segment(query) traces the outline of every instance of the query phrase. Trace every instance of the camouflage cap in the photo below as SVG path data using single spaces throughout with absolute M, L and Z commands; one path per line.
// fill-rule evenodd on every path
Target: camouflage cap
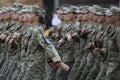
M 117 10 L 112 8 L 111 9 L 107 9 L 105 12 L 106 17 L 107 16 L 111 16 L 115 15 L 116 16 L 120 16 L 120 11 Z
M 38 15 L 39 16 L 43 17 L 44 18 L 46 14 L 46 11 L 38 6 L 34 5 L 33 7 L 32 5 L 32 11 Z
M 72 12 L 72 8 L 68 7 L 63 7 L 63 13 L 67 14 Z
M 79 13 L 85 14 L 89 12 L 86 6 L 79 6 Z
M 120 16 L 120 8 L 115 6 L 111 6 L 110 8 L 113 12 L 114 15 Z
M 6 13 L 7 12 L 7 8 L 6 7 L 2 7 L 1 9 L 3 13 Z
M 23 6 L 23 4 L 17 3 L 13 3 L 13 6 L 11 7 L 16 8 L 22 8 Z
M 11 10 L 14 12 L 17 12 L 21 10 L 22 9 L 24 5 L 19 3 L 14 3 L 12 7 L 11 6 Z
M 4 13 L 3 12 L 1 7 L 0 10 L 0 14 Z
M 112 16 L 113 15 L 111 11 L 109 10 L 111 9 L 106 8 L 106 10 L 104 12 L 105 16 Z
M 21 11 L 24 13 L 33 13 L 32 6 L 28 5 L 25 5 L 24 8 L 23 7 Z
M 94 6 L 86 6 L 88 11 L 92 13 L 93 7 Z
M 119 7 L 115 6 L 110 6 L 110 9 L 115 9 L 119 11 L 120 9 Z
M 59 14 L 63 14 L 64 12 L 62 8 L 62 7 L 58 8 L 57 7 L 56 12 Z
M 67 14 L 69 11 L 68 7 L 62 6 L 61 7 L 56 9 L 56 12 L 59 14 Z
M 97 5 L 93 5 L 93 9 L 92 7 L 93 10 L 91 12 L 95 14 L 100 16 L 104 15 L 104 8 L 101 7 Z
M 71 10 L 71 12 L 77 13 L 81 12 L 80 11 L 79 7 L 75 6 L 70 6 Z

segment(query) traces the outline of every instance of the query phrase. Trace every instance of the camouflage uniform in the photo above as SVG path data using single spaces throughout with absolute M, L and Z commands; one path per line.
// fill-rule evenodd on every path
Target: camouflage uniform
M 28 56 L 26 64 L 27 64 L 26 67 L 27 67 L 26 70 L 25 74 L 23 79 L 28 80 L 34 80 L 32 79 L 41 80 L 45 80 L 47 76 L 46 75 L 47 58 L 49 58 L 53 60 L 53 62 L 61 61 L 60 60 L 60 56 L 59 58 L 58 54 L 55 49 L 53 45 L 50 44 L 45 42 L 44 37 L 44 32 L 42 28 L 40 27 L 42 26 L 37 26 L 34 30 L 34 31 L 31 37 L 28 45 L 27 56 Z M 35 45 L 34 47 L 32 46 Z M 42 76 L 39 76 L 40 75 Z

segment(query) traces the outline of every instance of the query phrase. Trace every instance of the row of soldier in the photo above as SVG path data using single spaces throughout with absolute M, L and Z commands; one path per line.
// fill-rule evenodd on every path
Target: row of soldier
M 120 31 L 120 8 L 115 6 L 111 6 L 110 8 L 103 8 L 97 5 L 92 5 L 94 6 L 79 6 L 61 7 L 56 10 L 60 20 L 62 21 L 60 25 L 54 30 L 50 33 L 51 38 L 57 41 L 57 45 L 55 45 L 55 46 L 58 51 L 60 56 L 61 56 L 62 60 L 65 64 L 69 65 L 70 69 L 70 71 L 68 72 L 64 72 L 64 71 L 60 69 L 54 70 L 51 71 L 50 80 L 119 80 L 120 78 Z
M 65 71 L 69 71 L 69 66 L 68 66 L 62 62 L 60 57 L 58 53 L 52 44 L 45 38 L 43 29 L 45 26 L 45 11 L 39 7 L 34 5 L 35 6 L 27 5 L 23 5 L 18 3 L 14 3 L 12 7 L 4 7 L 0 8 L 0 80 L 45 80 L 47 79 L 47 75 L 46 74 L 47 72 L 46 67 L 48 62 L 52 67 L 56 67 L 61 69 Z

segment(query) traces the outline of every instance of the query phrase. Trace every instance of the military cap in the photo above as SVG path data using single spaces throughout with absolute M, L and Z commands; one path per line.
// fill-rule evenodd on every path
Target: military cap
M 22 10 L 20 10 L 15 13 L 21 14 L 26 13 Z
M 79 6 L 80 12 L 80 13 L 85 14 L 89 12 L 88 7 L 84 6 Z
M 6 13 L 7 11 L 6 7 L 2 7 L 1 9 L 3 13 Z
M 13 12 L 17 12 L 21 10 L 22 9 L 24 5 L 19 3 L 14 3 L 11 9 Z
M 119 11 L 120 9 L 119 7 L 115 6 L 110 6 L 110 9 L 115 9 Z
M 111 8 L 110 8 L 113 12 L 114 15 L 116 15 L 120 16 L 120 8 L 115 6 L 111 6 Z
M 61 7 L 56 9 L 56 12 L 60 14 L 65 14 L 69 12 L 66 11 L 67 7 L 61 6 Z
M 70 6 L 71 10 L 71 12 L 77 13 L 81 12 L 80 11 L 79 7 L 75 6 Z
M 86 6 L 88 11 L 92 13 L 93 7 L 94 6 Z
M 0 8 L 0 14 L 3 13 L 2 8 Z
M 63 14 L 64 13 L 62 7 L 58 8 L 57 7 L 56 12 L 59 14 Z
M 108 16 L 112 16 L 113 15 L 111 11 L 109 10 L 111 9 L 106 8 L 106 10 L 104 12 L 105 15 Z
M 23 6 L 23 4 L 17 3 L 13 3 L 13 6 L 11 7 L 15 8 L 13 7 L 18 8 L 22 8 Z
M 68 7 L 63 7 L 63 13 L 66 13 L 67 14 L 72 12 L 72 8 Z
M 32 11 L 38 15 L 38 16 L 45 17 L 46 13 L 44 9 L 43 9 L 38 6 L 34 5 L 33 7 L 32 5 Z
M 93 8 L 91 9 L 94 9 L 90 11 L 95 14 L 100 16 L 104 15 L 104 8 L 101 7 L 97 5 L 93 5 Z
M 114 16 L 112 15 L 120 16 L 120 11 L 119 11 L 115 9 L 114 9 L 110 8 L 112 9 L 108 9 L 105 11 L 105 15 L 108 16 Z
M 25 5 L 24 8 L 23 7 L 21 11 L 25 13 L 33 13 L 33 11 L 32 6 L 28 5 Z

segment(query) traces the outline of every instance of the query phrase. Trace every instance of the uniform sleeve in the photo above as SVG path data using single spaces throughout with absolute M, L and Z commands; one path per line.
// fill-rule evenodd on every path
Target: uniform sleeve
M 58 53 L 55 48 L 51 43 L 49 44 L 47 44 L 43 37 L 43 33 L 39 30 L 38 32 L 37 30 L 37 40 L 39 43 L 43 48 L 44 50 L 45 48 L 45 52 L 46 52 L 48 56 L 48 60 L 50 58 L 53 62 L 57 62 L 62 60 L 61 59 Z
M 62 45 L 65 41 L 66 40 L 62 37 L 58 42 L 58 43 L 62 43 Z
M 32 28 L 28 29 L 27 30 L 27 31 L 24 35 L 24 39 L 29 39 L 32 34 L 33 30 Z
M 75 24 L 73 24 L 71 30 L 67 32 L 69 33 L 67 34 L 74 34 L 72 33 L 77 32 L 81 29 L 79 29 L 80 23 L 79 22 L 75 22 Z
M 101 53 L 104 59 L 105 58 L 106 60 L 107 56 L 108 56 L 108 46 L 106 40 L 103 41 L 103 39 L 101 40 L 102 43 L 101 43 L 103 47 L 101 49 L 102 50 L 102 53 Z M 103 42 L 102 41 L 103 41 Z
M 105 48 L 100 49 L 102 50 L 103 54 L 106 54 L 107 53 L 107 49 Z
M 118 51 L 120 51 L 120 29 L 118 30 L 116 38 L 117 39 L 116 42 L 117 42 Z M 119 53 L 120 53 L 120 52 Z

